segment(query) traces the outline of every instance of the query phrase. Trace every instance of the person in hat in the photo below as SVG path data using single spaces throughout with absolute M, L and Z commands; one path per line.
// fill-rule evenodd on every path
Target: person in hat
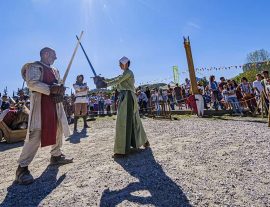
M 1 110 L 3 111 L 7 109 L 9 109 L 10 105 L 10 103 L 8 99 L 8 96 L 7 95 L 3 95 L 2 98 Z
M 116 124 L 116 128 L 114 148 L 114 158 L 122 157 L 130 152 L 131 147 L 138 148 L 142 146 L 149 147 L 150 145 L 148 140 L 140 118 L 139 113 L 137 99 L 135 92 L 135 88 L 134 83 L 135 83 L 134 76 L 133 72 L 129 69 L 130 65 L 130 60 L 126 57 L 122 57 L 119 61 L 120 67 L 123 71 L 123 74 L 115 78 L 109 79 L 104 79 L 108 86 L 115 86 L 120 91 L 119 94 L 118 111 Z
M 82 75 L 78 75 L 76 81 L 76 82 L 73 86 L 75 90 L 75 98 L 76 96 L 75 102 L 74 123 L 74 132 L 77 132 L 77 123 L 79 118 L 82 117 L 84 122 L 84 128 L 89 128 L 89 126 L 87 124 L 87 106 L 89 101 L 88 98 L 89 86 L 88 88 L 87 83 L 84 83 L 84 76 Z
M 18 91 L 18 96 L 19 96 L 17 100 L 16 101 L 17 103 L 21 102 L 22 103 L 26 103 L 26 102 L 29 97 L 25 95 L 24 91 L 22 89 Z
M 52 67 L 53 63 L 57 59 L 55 51 L 51 48 L 45 47 L 40 52 L 41 60 L 33 63 L 28 63 L 23 66 L 22 71 L 22 76 L 31 92 L 30 105 L 31 103 L 28 125 L 27 135 L 18 163 L 19 165 L 16 171 L 15 183 L 26 185 L 32 183 L 34 180 L 28 168 L 29 164 L 31 163 L 35 156 L 39 147 L 51 146 L 51 154 L 50 165 L 58 165 L 67 164 L 73 162 L 73 158 L 68 158 L 63 155 L 61 150 L 63 134 L 67 137 L 70 133 L 69 128 L 63 106 L 61 101 L 65 91 L 64 87 L 58 84 L 60 80 L 60 76 L 58 70 Z

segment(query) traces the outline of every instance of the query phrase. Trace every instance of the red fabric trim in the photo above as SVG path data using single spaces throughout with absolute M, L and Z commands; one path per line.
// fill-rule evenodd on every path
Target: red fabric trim
M 49 146 L 52 145 L 56 144 L 57 123 L 57 116 L 56 105 L 53 100 L 52 96 L 50 96 L 42 94 L 41 101 L 41 147 Z M 51 68 L 47 68 L 43 66 L 43 82 L 49 85 L 56 83 L 56 79 L 54 74 Z

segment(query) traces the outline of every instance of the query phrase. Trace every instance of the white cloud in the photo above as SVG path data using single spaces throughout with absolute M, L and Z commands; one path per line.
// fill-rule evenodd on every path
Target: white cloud
M 188 22 L 187 25 L 194 28 L 199 29 L 201 29 L 201 27 L 197 24 L 193 22 Z

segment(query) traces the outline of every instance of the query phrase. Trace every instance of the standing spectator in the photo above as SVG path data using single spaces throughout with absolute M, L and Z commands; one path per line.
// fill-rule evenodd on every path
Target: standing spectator
M 140 108 L 140 111 L 144 117 L 146 110 L 147 112 L 147 107 L 148 99 L 145 93 L 144 92 L 139 90 L 138 93 L 138 100 Z
M 23 90 L 19 90 L 18 95 L 19 96 L 17 100 L 16 99 L 17 104 L 19 102 L 23 102 L 24 103 L 28 100 L 28 96 L 26 96 Z
M 112 102 L 108 94 L 107 96 L 106 94 L 105 99 L 105 104 L 107 115 L 111 116 L 111 108 Z
M 228 84 L 226 88 L 227 88 L 227 99 L 228 103 L 230 103 L 235 114 L 238 114 L 243 115 L 243 111 L 237 98 L 236 93 L 237 90 L 232 81 L 228 80 Z
M 270 82 L 269 73 L 268 71 L 264 71 L 262 72 L 264 80 L 263 78 L 262 82 L 263 88 L 264 88 L 263 93 L 267 107 L 268 109 L 269 107 L 269 98 L 270 86 L 269 88 Z
M 186 98 L 185 88 L 184 85 L 181 86 L 182 90 L 182 94 L 183 98 Z
M 148 100 L 150 100 L 151 97 L 151 92 L 148 86 L 146 87 L 145 93 L 148 99 Z M 148 101 L 148 103 L 147 103 L 147 108 L 149 109 L 150 106 L 150 101 Z M 147 111 L 149 111 L 147 110 Z
M 7 95 L 3 95 L 2 99 L 1 110 L 3 111 L 7 109 L 9 109 L 10 105 Z
M 160 94 L 162 94 L 162 98 L 164 102 L 168 102 L 168 99 L 167 90 L 160 89 Z
M 241 91 L 241 90 L 238 86 L 238 85 L 235 80 L 231 80 L 231 84 L 235 89 L 236 87 L 236 94 L 238 101 L 242 101 L 243 97 Z
M 94 116 L 95 113 L 94 110 L 95 112 L 94 108 L 95 98 L 94 100 L 93 96 L 91 96 L 89 104 L 90 115 L 93 116 Z
M 222 95 L 223 103 L 227 109 L 228 107 L 228 94 L 227 85 L 223 85 L 223 89 L 221 93 Z
M 63 105 L 64 109 L 68 122 L 68 124 L 71 124 L 72 122 L 72 118 L 71 118 L 74 112 L 73 111 L 73 106 L 71 102 L 71 98 L 66 95 L 64 97 Z M 25 104 L 25 106 L 27 102 L 26 100 Z
M 220 77 L 220 81 L 221 81 L 218 85 L 220 93 L 221 92 L 222 92 L 224 88 L 223 86 L 226 85 L 227 85 L 227 84 L 224 77 Z
M 209 81 L 209 88 L 211 92 L 211 96 L 213 104 L 214 109 L 217 110 L 218 110 L 219 103 L 218 100 L 218 85 L 216 81 L 215 80 L 215 76 L 211 75 L 213 76 L 210 76 Z
M 151 92 L 149 88 L 150 87 L 146 87 L 145 93 L 148 99 L 150 99 L 151 95 Z
M 203 95 L 204 93 L 204 88 L 202 84 L 203 83 L 197 82 L 197 86 L 199 94 Z
M 246 77 L 243 77 L 241 80 L 241 84 L 238 86 L 241 90 L 243 97 L 243 99 L 246 103 L 251 112 L 254 112 L 257 106 L 256 100 L 255 98 L 254 91 L 251 84 L 248 81 Z
M 256 74 L 256 79 L 253 83 L 253 88 L 254 88 L 257 101 L 260 99 L 261 93 L 263 90 L 263 86 L 261 80 L 262 82 L 262 78 L 261 74 Z
M 205 109 L 209 109 L 208 104 L 208 103 L 211 104 L 211 93 L 209 87 L 209 86 L 208 84 L 205 88 L 203 96 L 204 100 L 204 107 Z
M 190 94 L 190 89 L 191 85 L 189 80 L 188 79 L 187 77 L 185 80 L 184 88 L 185 90 L 185 97 L 188 98 Z
M 171 109 L 171 110 L 175 110 L 174 107 L 174 103 L 175 105 L 173 95 L 173 90 L 169 84 L 168 86 L 167 93 L 168 97 L 168 101 L 170 105 Z
M 102 92 L 100 92 L 98 98 L 98 109 L 99 115 L 103 116 L 104 114 L 104 106 L 105 100 Z
M 151 106 L 154 106 L 156 113 L 157 116 L 160 115 L 160 111 L 159 96 L 159 92 L 157 88 L 154 88 L 156 89 L 152 91 L 151 98 Z
M 179 108 L 180 109 L 182 109 L 182 103 L 181 102 L 183 98 L 182 93 L 182 88 L 178 85 L 180 84 L 176 83 L 176 87 L 174 88 L 174 92 L 176 101 Z
M 96 96 L 94 99 L 94 114 L 97 115 L 99 114 L 99 104 L 98 100 L 99 96 Z

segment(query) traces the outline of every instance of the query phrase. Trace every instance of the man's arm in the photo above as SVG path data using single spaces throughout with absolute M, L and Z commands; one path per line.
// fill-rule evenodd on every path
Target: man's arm
M 76 92 L 81 92 L 88 91 L 89 88 L 86 86 L 80 87 L 79 85 L 75 84 L 73 84 L 73 86 Z
M 31 65 L 26 71 L 26 81 L 27 85 L 31 91 L 33 91 L 41 93 L 46 95 L 50 95 L 50 87 L 49 85 L 44 83 L 41 80 L 40 82 L 41 76 L 41 72 L 40 67 L 34 66 L 36 65 Z

